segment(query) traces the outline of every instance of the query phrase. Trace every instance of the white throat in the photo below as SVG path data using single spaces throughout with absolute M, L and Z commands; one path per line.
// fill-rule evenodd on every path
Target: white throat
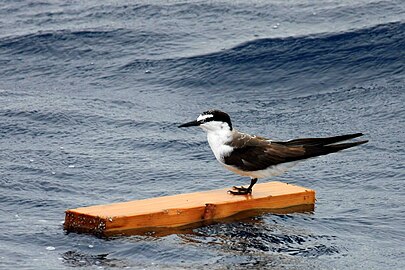
M 207 139 L 210 146 L 216 158 L 220 163 L 224 164 L 224 156 L 228 156 L 233 149 L 233 148 L 227 144 L 233 139 L 233 132 L 227 123 L 215 121 L 210 121 L 199 126 L 207 132 Z

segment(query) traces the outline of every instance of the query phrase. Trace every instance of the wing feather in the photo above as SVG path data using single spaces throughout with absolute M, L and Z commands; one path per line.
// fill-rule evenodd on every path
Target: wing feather
M 334 142 L 359 136 L 361 134 L 346 135 L 330 138 L 316 139 L 312 138 L 308 139 L 300 139 L 287 142 L 272 142 L 248 135 L 249 134 L 242 134 L 230 143 L 233 148 L 229 155 L 224 157 L 225 164 L 233 166 L 245 171 L 256 171 L 265 169 L 269 167 L 283 163 L 306 159 L 317 156 L 324 155 L 335 152 L 361 144 L 368 142 L 366 141 L 337 144 L 328 144 Z

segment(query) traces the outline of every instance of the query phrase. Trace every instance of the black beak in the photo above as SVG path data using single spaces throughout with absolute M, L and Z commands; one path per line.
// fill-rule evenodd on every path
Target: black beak
M 185 127 L 198 126 L 202 123 L 196 120 L 194 121 L 193 121 L 186 123 L 183 124 L 178 126 L 180 128 Z

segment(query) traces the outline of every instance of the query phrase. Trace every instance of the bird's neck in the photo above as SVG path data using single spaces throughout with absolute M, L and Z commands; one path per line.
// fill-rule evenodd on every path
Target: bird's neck
M 218 161 L 223 162 L 223 157 L 228 155 L 232 150 L 233 148 L 228 144 L 232 141 L 233 135 L 233 129 L 232 131 L 228 129 L 222 129 L 218 130 L 213 130 L 207 131 L 207 139 L 210 146 L 215 156 Z

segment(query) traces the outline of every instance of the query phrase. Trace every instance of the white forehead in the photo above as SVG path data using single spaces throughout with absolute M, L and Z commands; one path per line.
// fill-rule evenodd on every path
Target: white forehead
M 205 115 L 201 114 L 197 119 L 197 121 L 199 121 L 204 120 L 208 118 L 213 117 L 213 115 L 211 114 L 203 114 Z

